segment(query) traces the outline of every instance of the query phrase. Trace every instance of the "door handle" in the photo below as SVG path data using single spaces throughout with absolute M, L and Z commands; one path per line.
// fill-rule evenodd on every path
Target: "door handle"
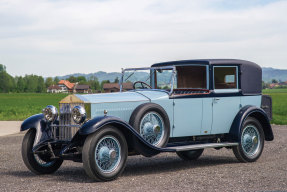
M 214 98 L 215 101 L 219 101 L 221 99 L 219 98 Z

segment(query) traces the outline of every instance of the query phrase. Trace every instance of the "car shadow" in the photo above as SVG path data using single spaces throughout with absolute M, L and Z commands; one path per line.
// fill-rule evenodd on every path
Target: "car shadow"
M 214 166 L 226 164 L 230 164 L 237 163 L 239 162 L 233 157 L 228 157 L 216 156 L 212 155 L 214 156 L 208 156 L 202 157 L 195 161 L 186 161 L 182 160 L 176 156 L 167 157 L 163 157 L 155 159 L 149 159 L 151 160 L 146 159 L 139 162 L 134 163 L 132 162 L 128 163 L 122 176 L 129 176 L 144 175 L 161 173 L 166 172 L 171 172 L 183 170 L 188 169 L 203 167 Z
M 204 156 L 200 158 L 196 161 L 184 161 L 174 155 L 175 156 L 158 156 L 150 158 L 139 156 L 128 158 L 127 164 L 125 169 L 121 177 L 125 177 L 147 175 L 156 174 L 166 172 L 170 172 L 170 173 L 182 170 L 196 168 L 213 166 L 238 163 L 235 157 L 221 156 Z M 22 178 L 27 178 L 40 177 L 45 178 L 54 179 L 58 181 L 60 180 L 64 182 L 89 183 L 95 182 L 86 175 L 86 174 L 82 166 L 74 166 L 74 164 L 69 166 L 67 165 L 61 167 L 58 171 L 53 174 L 49 175 L 45 175 L 39 176 L 34 174 L 29 171 L 12 171 L 2 172 L 1 175 L 5 174 L 14 176 Z

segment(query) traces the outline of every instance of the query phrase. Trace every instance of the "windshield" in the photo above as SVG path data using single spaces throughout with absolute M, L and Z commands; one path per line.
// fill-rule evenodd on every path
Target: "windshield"
M 174 68 L 168 67 L 163 67 L 161 68 L 137 68 L 127 69 L 123 70 L 121 82 L 121 91 L 126 91 L 131 89 L 159 89 L 168 91 L 168 92 L 172 90 L 174 81 Z

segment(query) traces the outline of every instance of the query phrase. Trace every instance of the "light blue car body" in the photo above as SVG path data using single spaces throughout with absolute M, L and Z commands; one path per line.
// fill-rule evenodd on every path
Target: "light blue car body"
M 133 91 L 113 93 L 82 95 L 75 95 L 85 102 L 91 104 L 91 118 L 104 115 L 104 111 L 106 110 L 109 116 L 114 116 L 119 118 L 128 123 L 132 113 L 140 104 L 151 102 L 158 104 L 165 110 L 168 115 L 170 122 L 170 137 L 175 137 L 192 136 L 214 134 L 223 134 L 229 132 L 234 118 L 242 107 L 249 105 L 260 107 L 261 101 L 261 95 L 251 96 L 216 97 L 214 98 L 210 97 L 204 98 L 188 98 L 178 99 L 170 98 L 169 93 L 167 92 L 155 90 L 136 90 L 138 91 Z

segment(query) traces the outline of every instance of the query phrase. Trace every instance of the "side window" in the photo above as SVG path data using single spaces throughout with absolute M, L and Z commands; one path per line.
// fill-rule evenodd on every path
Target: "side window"
M 175 69 L 177 69 L 177 88 L 180 89 L 208 89 L 207 72 L 207 66 L 179 66 Z
M 215 66 L 214 69 L 214 88 L 215 90 L 226 89 L 238 89 L 238 82 L 237 67 L 235 66 L 221 67 L 223 66 Z

